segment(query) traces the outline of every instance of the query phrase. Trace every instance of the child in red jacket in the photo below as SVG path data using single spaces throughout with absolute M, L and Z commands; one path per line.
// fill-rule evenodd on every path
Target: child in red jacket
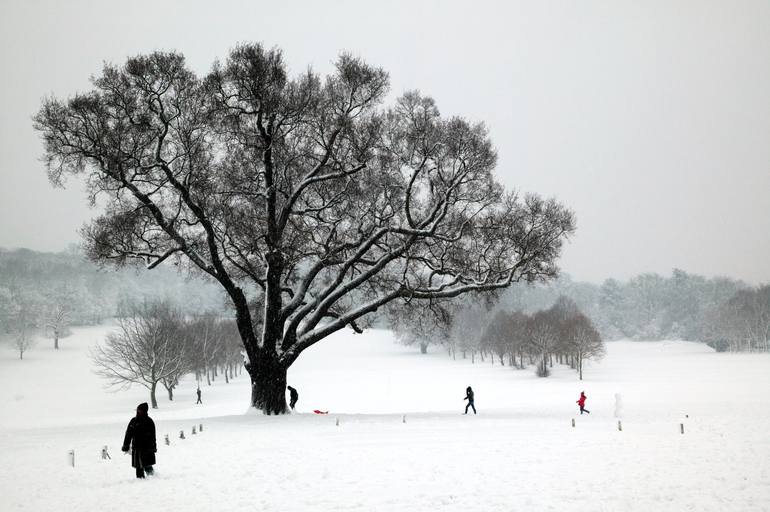
M 579 400 L 575 403 L 579 404 L 581 416 L 584 412 L 590 414 L 590 410 L 589 412 L 585 407 L 585 402 L 587 398 L 583 391 L 581 391 L 581 394 Z

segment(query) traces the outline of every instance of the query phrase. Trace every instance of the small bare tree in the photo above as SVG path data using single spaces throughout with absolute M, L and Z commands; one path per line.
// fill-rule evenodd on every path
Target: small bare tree
M 243 359 L 241 354 L 242 346 L 239 333 L 236 325 L 234 319 L 223 319 L 219 321 L 218 329 L 220 342 L 222 349 L 221 361 L 225 382 L 228 383 L 237 373 L 243 365 Z
M 512 332 L 511 319 L 509 314 L 499 309 L 492 317 L 485 328 L 481 340 L 482 346 L 498 357 L 501 365 L 504 365 L 504 357 L 512 352 Z
M 472 302 L 465 300 L 455 310 L 453 314 L 454 318 L 450 335 L 451 335 L 455 343 L 463 354 L 463 358 L 467 357 L 467 353 L 470 352 L 471 362 L 475 363 L 476 352 L 480 350 L 481 346 L 481 338 L 483 334 L 488 315 L 486 309 L 474 301 Z
M 183 376 L 191 371 L 192 366 L 189 354 L 191 349 L 191 345 L 189 336 L 187 336 L 188 332 L 184 327 L 185 323 L 181 317 L 171 320 L 177 324 L 175 335 L 168 340 L 168 350 L 180 358 L 179 362 L 168 366 L 161 381 L 168 394 L 169 401 L 173 401 L 174 397 L 174 390 Z
M 214 313 L 208 312 L 188 322 L 186 328 L 191 344 L 191 361 L 197 377 L 200 381 L 201 374 L 205 374 L 208 385 L 211 385 L 211 381 L 215 371 L 217 362 L 220 357 L 223 350 L 223 344 L 220 342 L 221 332 L 219 324 L 220 321 Z
M 451 315 L 449 310 L 438 302 L 428 302 L 414 301 L 403 304 L 394 304 L 388 308 L 387 316 L 391 327 L 396 336 L 397 340 L 406 345 L 419 345 L 421 354 L 426 354 L 430 345 L 441 345 L 447 340 L 451 326 Z
M 35 340 L 33 334 L 27 326 L 21 326 L 13 333 L 13 342 L 15 347 L 18 351 L 20 360 L 23 360 L 24 353 L 30 349 L 35 344 Z
M 152 407 L 157 409 L 156 391 L 157 385 L 162 382 L 175 383 L 177 378 L 188 370 L 188 360 L 185 348 L 187 344 L 179 342 L 183 334 L 181 315 L 166 303 L 151 303 L 133 307 L 130 313 L 119 321 L 119 330 L 108 335 L 103 346 L 99 344 L 91 350 L 92 358 L 97 367 L 96 373 L 108 380 L 110 386 L 118 388 L 126 388 L 134 384 L 139 384 L 149 389 Z
M 35 335 L 38 330 L 38 324 L 40 313 L 40 304 L 39 297 L 33 293 L 27 293 L 16 291 L 11 296 L 10 311 L 8 317 L 11 337 L 14 348 L 18 351 L 20 360 L 23 360 L 24 353 L 34 346 L 36 342 Z
M 54 341 L 54 349 L 59 350 L 59 339 L 69 334 L 68 328 L 71 322 L 72 307 L 73 299 L 72 294 L 65 290 L 53 294 L 47 298 L 45 309 L 45 326 Z
M 537 368 L 536 372 L 539 377 L 548 377 L 550 373 L 548 366 L 549 357 L 558 345 L 559 337 L 559 331 L 556 316 L 551 310 L 546 310 L 537 312 L 529 318 L 528 325 L 528 330 L 529 342 L 537 359 Z
M 604 356 L 605 350 L 601 336 L 589 318 L 581 312 L 577 312 L 565 320 L 563 333 L 564 332 L 567 346 L 573 353 L 575 357 L 576 369 L 579 375 L 579 379 L 583 380 L 583 364 L 585 359 L 599 359 Z
M 511 365 L 516 367 L 516 356 L 518 353 L 519 359 L 518 367 L 523 369 L 525 367 L 524 360 L 524 354 L 528 344 L 528 326 L 529 316 L 520 311 L 514 311 L 508 315 L 509 343 L 509 349 L 511 352 Z

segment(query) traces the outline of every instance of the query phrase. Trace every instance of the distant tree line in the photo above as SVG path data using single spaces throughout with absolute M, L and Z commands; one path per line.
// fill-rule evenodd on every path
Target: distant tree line
M 588 359 L 600 359 L 604 354 L 604 345 L 601 337 L 589 318 L 580 311 L 574 302 L 565 297 L 560 297 L 553 306 L 545 310 L 541 310 L 529 315 L 520 311 L 507 312 L 499 309 L 492 317 L 479 339 L 479 348 L 496 356 L 502 366 L 508 359 L 509 365 L 523 369 L 528 365 L 535 364 L 537 376 L 548 377 L 555 361 L 560 364 L 568 365 L 577 372 L 581 381 L 583 377 L 583 362 Z
M 156 393 L 158 386 L 164 387 L 171 402 L 174 398 L 174 391 L 183 377 L 189 374 L 194 374 L 199 385 L 204 378 L 209 385 L 219 376 L 223 376 L 227 384 L 234 377 L 241 374 L 243 367 L 242 348 L 234 318 L 225 318 L 213 312 L 193 316 L 184 314 L 181 310 L 165 300 L 126 304 L 126 310 L 118 320 L 118 329 L 107 336 L 105 342 L 91 348 L 91 355 L 99 375 L 105 378 L 111 387 L 126 388 L 136 383 L 149 389 L 151 406 L 158 408 Z
M 495 294 L 473 295 L 464 299 L 453 299 L 451 309 L 444 302 L 418 306 L 416 301 L 403 303 L 400 314 L 388 316 L 401 341 L 420 345 L 425 352 L 430 344 L 449 345 L 448 338 L 436 338 L 433 322 L 452 323 L 454 330 L 466 332 L 454 342 L 458 350 L 465 347 L 465 354 L 481 355 L 474 341 L 497 312 L 520 312 L 529 316 L 548 309 L 562 296 L 568 297 L 589 320 L 604 340 L 630 339 L 635 340 L 680 339 L 705 342 L 719 351 L 768 351 L 770 304 L 768 285 L 753 288 L 740 281 L 722 277 L 708 278 L 676 269 L 668 277 L 657 274 L 642 274 L 626 281 L 608 279 L 600 285 L 574 281 L 565 275 L 546 284 L 516 284 Z M 220 314 L 223 296 L 212 284 L 160 267 L 150 275 L 130 269 L 103 271 L 74 250 L 60 253 L 43 253 L 22 249 L 10 251 L 0 249 L 0 338 L 7 340 L 22 358 L 43 333 L 50 338 L 55 349 L 72 325 L 92 325 L 108 318 L 124 316 L 134 303 L 149 300 L 168 300 L 190 315 Z M 386 326 L 383 318 L 370 319 L 370 323 Z M 408 321 L 410 329 L 399 329 L 396 323 Z
M 568 298 L 604 340 L 651 340 L 676 339 L 705 342 L 719 351 L 767 351 L 770 337 L 770 286 L 751 287 L 743 282 L 724 277 L 707 278 L 675 269 L 669 277 L 653 274 L 641 274 L 624 282 L 610 278 L 600 285 L 574 281 L 565 275 L 546 284 L 516 284 L 494 295 L 479 296 L 475 295 L 450 305 L 435 303 L 423 309 L 409 303 L 410 313 L 399 312 L 388 317 L 400 341 L 420 344 L 424 353 L 430 345 L 453 347 L 465 354 L 486 356 L 489 350 L 479 350 L 482 335 L 498 314 L 535 316 L 550 309 L 562 297 Z M 436 330 L 436 323 L 450 325 L 443 330 Z M 419 320 L 419 324 L 407 321 L 410 317 Z
M 19 353 L 20 359 L 42 334 L 50 338 L 55 349 L 59 348 L 60 340 L 69 334 L 71 326 L 100 324 L 103 320 L 123 315 L 131 303 L 148 299 L 172 301 L 187 312 L 195 314 L 206 311 L 221 310 L 222 294 L 210 284 L 184 276 L 170 269 L 161 269 L 151 275 L 137 272 L 130 268 L 106 271 L 97 267 L 76 250 L 58 253 L 42 253 L 25 249 L 9 250 L 0 249 L 0 339 L 7 339 Z
M 475 304 L 471 301 L 435 303 L 423 306 L 391 308 L 388 315 L 389 322 L 398 340 L 406 344 L 419 344 L 423 353 L 427 352 L 428 344 L 439 344 L 444 346 L 452 357 L 470 358 L 474 364 L 477 358 L 521 369 L 533 366 L 537 375 L 543 377 L 549 376 L 555 363 L 569 366 L 577 372 L 579 379 L 583 379 L 583 363 L 589 359 L 600 359 L 604 354 L 604 344 L 598 331 L 589 318 L 579 310 L 574 301 L 562 295 L 550 307 L 530 314 L 517 310 L 509 310 L 498 307 L 490 311 L 482 304 Z
M 499 298 L 499 306 L 513 310 L 518 309 L 529 312 L 546 307 L 561 295 L 571 298 L 591 320 L 605 340 L 629 339 L 634 340 L 653 340 L 674 339 L 705 342 L 719 351 L 767 351 L 770 337 L 770 303 L 768 285 L 752 287 L 741 281 L 723 277 L 708 278 L 675 269 L 669 277 L 653 274 L 642 274 L 623 282 L 611 278 L 598 285 L 572 281 L 566 276 L 544 286 L 515 286 L 503 292 Z
M 770 284 L 757 287 L 740 290 L 726 302 L 709 310 L 706 314 L 702 330 L 702 339 L 719 351 L 733 351 L 766 352 L 770 351 Z

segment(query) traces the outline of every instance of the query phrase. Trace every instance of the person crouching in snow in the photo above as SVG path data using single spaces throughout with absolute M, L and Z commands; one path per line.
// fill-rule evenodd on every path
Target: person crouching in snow
M 136 478 L 145 478 L 145 472 L 151 476 L 153 473 L 153 466 L 156 462 L 155 457 L 157 450 L 155 426 L 153 421 L 148 415 L 148 403 L 142 403 L 137 406 L 135 417 L 131 419 L 127 427 L 122 448 L 122 452 L 128 452 L 130 444 L 131 450 L 132 467 L 136 468 Z
M 469 407 L 473 409 L 474 414 L 476 414 L 477 413 L 475 408 L 474 401 L 474 393 L 471 387 L 469 385 L 466 390 L 466 396 L 463 400 L 468 400 L 468 404 L 466 406 L 464 415 L 468 413 L 468 409 Z
M 585 402 L 587 398 L 587 397 L 582 390 L 581 393 L 579 400 L 575 403 L 579 404 L 581 416 L 584 412 L 590 414 L 590 410 L 589 412 L 585 407 Z

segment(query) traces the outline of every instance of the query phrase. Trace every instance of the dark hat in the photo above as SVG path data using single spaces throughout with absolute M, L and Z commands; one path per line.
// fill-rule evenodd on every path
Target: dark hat
M 145 403 L 142 403 L 137 406 L 137 411 L 149 412 L 148 411 L 148 405 L 145 401 Z

